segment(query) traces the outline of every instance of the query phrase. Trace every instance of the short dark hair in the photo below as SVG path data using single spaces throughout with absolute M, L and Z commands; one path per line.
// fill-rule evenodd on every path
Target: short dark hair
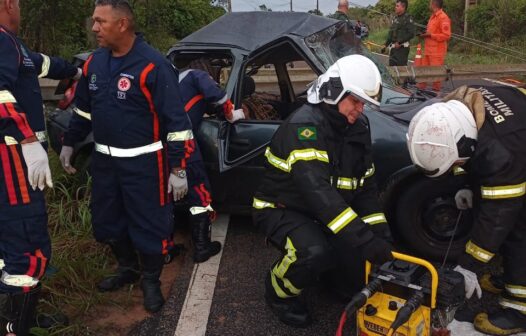
M 406 10 L 408 7 L 408 1 L 406 0 L 397 0 L 396 3 L 401 3 L 404 7 Z
M 443 0 L 432 0 L 433 3 L 439 8 L 443 8 Z
M 95 0 L 95 6 L 110 6 L 114 9 L 116 9 L 123 12 L 129 17 L 132 19 L 134 18 L 134 14 L 132 6 L 130 4 L 127 0 Z

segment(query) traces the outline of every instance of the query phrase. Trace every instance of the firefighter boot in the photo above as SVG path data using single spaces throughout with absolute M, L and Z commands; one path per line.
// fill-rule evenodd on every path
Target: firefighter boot
M 110 247 L 118 262 L 118 266 L 116 273 L 105 278 L 97 284 L 97 287 L 100 292 L 113 291 L 117 290 L 125 285 L 134 283 L 139 279 L 140 275 L 139 266 L 136 252 L 129 238 L 118 241 L 113 241 L 109 243 Z
M 488 273 L 482 275 L 480 280 L 479 282 L 482 289 L 488 292 L 495 294 L 500 294 L 504 289 L 504 280 L 502 274 L 497 275 L 493 275 Z
M 36 308 L 40 294 L 41 289 L 41 285 L 38 284 L 28 292 L 24 293 L 23 292 L 11 294 L 4 293 L 0 294 L 0 335 L 4 335 L 7 333 L 13 333 L 19 336 L 28 336 L 31 327 L 36 315 Z
M 475 329 L 483 333 L 491 335 L 512 335 L 526 331 L 526 314 L 514 309 L 501 309 L 491 314 L 481 313 L 476 316 L 474 324 Z
M 280 321 L 290 326 L 301 328 L 306 327 L 311 324 L 312 320 L 310 315 L 304 304 L 298 296 L 284 299 L 279 297 L 273 287 L 270 271 L 265 278 L 265 299 L 272 312 L 277 316 Z
M 216 241 L 212 242 L 210 237 L 211 231 L 211 222 L 209 217 L 207 213 L 203 213 L 191 216 L 192 236 L 194 244 L 194 262 L 199 263 L 207 261 L 211 257 L 219 253 L 221 249 L 221 243 Z
M 158 255 L 141 254 L 142 274 L 141 288 L 143 292 L 143 300 L 144 308 L 149 312 L 154 313 L 160 310 L 164 303 L 164 299 L 160 287 L 161 283 L 159 279 L 164 265 L 164 256 L 160 254 Z

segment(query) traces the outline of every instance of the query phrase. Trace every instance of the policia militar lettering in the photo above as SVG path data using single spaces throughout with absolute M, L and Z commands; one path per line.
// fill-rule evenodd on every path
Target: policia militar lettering
M 299 298 L 304 288 L 315 283 L 321 274 L 336 267 L 341 277 L 347 272 L 361 275 L 364 259 L 380 264 L 391 259 L 390 229 L 378 201 L 377 188 L 374 178 L 375 169 L 372 158 L 370 133 L 368 121 L 362 114 L 364 103 L 378 107 L 381 90 L 381 79 L 379 71 L 372 61 L 361 55 L 353 55 L 341 58 L 320 76 L 308 92 L 308 102 L 291 114 L 278 129 L 266 151 L 267 165 L 265 176 L 253 200 L 253 212 L 254 222 L 272 244 L 282 251 L 282 255 L 272 266 L 265 280 L 266 291 L 265 298 L 272 311 L 286 324 L 300 327 L 308 325 L 311 321 L 308 311 Z M 360 277 L 360 283 L 343 282 L 358 289 L 364 277 Z
M 481 297 L 481 290 L 476 273 L 498 253 L 503 256 L 504 284 L 500 300 L 501 309 L 489 314 L 481 313 L 474 320 L 474 327 L 485 334 L 498 335 L 509 335 L 526 331 L 526 145 L 526 90 L 505 86 L 464 86 L 447 95 L 442 103 L 436 103 L 421 110 L 412 120 L 408 132 L 408 145 L 412 161 L 431 177 L 440 176 L 461 165 L 467 174 L 474 191 L 463 189 L 456 194 L 457 208 L 464 209 L 472 205 L 474 212 L 474 221 L 471 237 L 455 269 L 464 275 L 466 284 L 466 296 L 470 297 L 475 290 Z
M 382 50 L 383 53 L 387 47 L 389 51 L 389 66 L 406 66 L 408 61 L 408 57 L 410 49 L 410 41 L 415 35 L 415 27 L 411 15 L 407 13 L 408 4 L 407 0 L 397 0 L 395 6 L 395 16 L 392 21 L 385 44 L 385 46 Z
M 52 187 L 52 180 L 48 162 L 44 112 L 41 93 L 38 78 L 45 77 L 56 79 L 72 78 L 79 75 L 79 69 L 61 59 L 30 51 L 17 36 L 20 23 L 20 13 L 19 0 L 0 0 L 0 201 L 0 335 L 28 335 L 30 328 L 35 324 L 35 313 L 41 288 L 40 280 L 44 274 L 51 257 L 51 247 L 47 227 L 47 214 L 43 190 L 45 186 Z
M 119 266 L 115 275 L 103 279 L 98 285 L 99 291 L 113 291 L 127 284 L 137 281 L 142 273 L 141 289 L 144 295 L 144 308 L 150 312 L 158 312 L 164 303 L 159 280 L 166 255 L 172 242 L 172 201 L 181 199 L 187 193 L 186 159 L 190 156 L 194 141 L 190 122 L 183 108 L 178 81 L 178 72 L 166 58 L 146 43 L 141 36 L 135 34 L 133 10 L 126 0 L 96 0 L 93 18 L 93 29 L 100 47 L 85 62 L 82 76 L 77 86 L 74 111 L 60 156 L 63 167 L 68 173 L 73 173 L 70 161 L 74 144 L 85 138 L 92 129 L 95 146 L 91 162 L 92 185 L 91 209 L 93 230 L 96 240 L 109 245 L 117 260 Z

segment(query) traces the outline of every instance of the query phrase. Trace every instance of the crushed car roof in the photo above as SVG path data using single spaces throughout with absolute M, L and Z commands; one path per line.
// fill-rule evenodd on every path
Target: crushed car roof
M 192 44 L 218 44 L 222 45 L 235 46 L 248 51 L 252 51 L 263 45 L 286 35 L 295 35 L 301 37 L 306 37 L 339 22 L 336 20 L 306 13 L 292 12 L 261 12 L 238 12 L 226 14 L 204 27 L 181 40 L 177 45 Z

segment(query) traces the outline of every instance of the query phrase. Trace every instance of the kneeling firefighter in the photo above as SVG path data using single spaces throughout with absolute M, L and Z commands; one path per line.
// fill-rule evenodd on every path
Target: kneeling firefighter
M 459 164 L 467 172 L 471 183 L 478 190 L 461 189 L 456 196 L 457 204 L 473 204 L 473 194 L 477 195 L 473 229 L 464 253 L 459 260 L 459 264 L 455 269 L 464 275 L 466 284 L 466 296 L 470 297 L 475 290 L 481 297 L 481 290 L 477 275 L 483 265 L 491 260 L 497 252 L 502 252 L 505 284 L 500 300 L 501 309 L 491 314 L 481 313 L 476 316 L 474 323 L 475 328 L 484 333 L 494 335 L 509 335 L 526 331 L 526 246 L 526 148 L 524 144 L 526 140 L 526 90 L 503 86 L 463 86 L 450 94 L 440 103 L 436 103 L 421 110 L 412 120 L 408 132 L 408 144 L 412 161 L 428 175 L 434 178 L 443 175 Z
M 359 271 L 363 268 L 363 258 L 376 263 L 382 263 L 392 258 L 391 236 L 387 222 L 378 202 L 377 187 L 373 176 L 375 169 L 372 159 L 370 131 L 368 121 L 362 114 L 364 104 L 379 106 L 382 86 L 380 73 L 372 61 L 360 55 L 342 57 L 320 76 L 308 92 L 308 102 L 298 109 L 279 127 L 266 151 L 267 164 L 265 176 L 253 201 L 253 212 L 254 222 L 272 244 L 282 251 L 282 255 L 272 266 L 265 279 L 266 302 L 281 321 L 291 326 L 302 327 L 312 322 L 309 313 L 299 297 L 304 288 L 315 283 L 321 274 L 334 268 Z

